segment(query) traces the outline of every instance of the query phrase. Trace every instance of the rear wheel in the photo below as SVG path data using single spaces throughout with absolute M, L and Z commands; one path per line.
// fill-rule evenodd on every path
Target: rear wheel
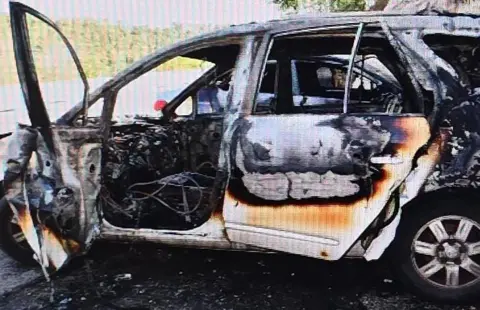
M 15 219 L 12 211 L 5 198 L 0 199 L 0 248 L 10 257 L 23 264 L 32 266 L 37 265 L 36 261 L 33 258 L 33 252 L 31 249 Z
M 392 259 L 395 264 L 399 279 L 410 288 L 430 299 L 447 302 L 455 302 L 466 301 L 476 296 L 480 291 L 480 213 L 476 204 L 458 200 L 448 200 L 431 207 L 418 205 L 407 211 L 397 231 L 396 238 L 391 248 Z

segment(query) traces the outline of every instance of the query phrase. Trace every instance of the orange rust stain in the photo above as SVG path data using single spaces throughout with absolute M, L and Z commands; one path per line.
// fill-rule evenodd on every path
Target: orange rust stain
M 240 212 L 245 212 L 244 220 L 250 225 L 269 228 L 269 227 L 309 234 L 316 233 L 324 233 L 330 231 L 347 230 L 354 222 L 354 214 L 355 208 L 363 207 L 367 205 L 366 198 L 353 203 L 346 205 L 337 204 L 333 203 L 328 205 L 296 205 L 274 206 L 269 205 L 259 206 L 253 206 L 243 203 L 238 206 Z M 227 190 L 225 198 L 235 202 L 235 199 Z
M 315 205 L 296 205 L 274 206 L 270 205 L 258 206 L 251 206 L 244 202 L 237 207 L 243 210 L 238 212 L 244 213 L 243 219 L 248 225 L 292 231 L 299 233 L 325 235 L 334 235 L 350 231 L 361 220 L 362 210 L 370 206 L 374 205 L 379 201 L 386 200 L 398 176 L 396 174 L 396 166 L 392 165 L 387 165 L 382 169 L 384 177 L 373 184 L 373 193 L 367 198 L 358 200 L 351 203 L 340 203 L 330 202 L 329 204 Z M 235 201 L 235 199 L 227 190 L 226 199 L 231 201 Z
M 220 221 L 223 227 L 224 225 L 225 227 L 225 220 L 222 212 L 214 211 L 211 215 L 209 219 L 209 221 Z
M 223 204 L 221 208 L 215 208 L 212 213 L 212 217 L 216 217 L 221 216 L 223 212 L 222 213 L 223 209 Z
M 428 164 L 432 164 L 435 165 L 440 160 L 442 151 L 444 148 L 444 143 L 445 141 L 442 135 L 438 135 L 432 142 L 432 143 L 428 148 L 426 151 L 426 154 L 418 158 L 418 166 L 424 166 Z
M 399 155 L 404 156 L 413 157 L 420 147 L 427 143 L 430 136 L 430 130 L 429 125 L 426 119 L 422 117 L 400 117 L 395 120 L 395 125 L 400 128 L 406 136 L 404 143 L 400 144 L 396 150 L 399 152 Z
M 68 249 L 70 253 L 77 253 L 79 252 L 81 248 L 80 244 L 76 241 L 71 239 L 61 239 L 61 241 L 63 248 Z
M 54 262 L 56 261 L 52 256 L 51 258 L 51 253 L 57 253 L 62 252 L 68 255 L 66 249 L 76 252 L 80 249 L 80 245 L 76 241 L 67 239 L 63 239 L 56 236 L 54 232 L 49 228 L 42 224 L 39 224 L 40 229 L 43 241 L 41 246 L 45 247 L 48 253 L 50 253 L 48 257 L 49 266 L 54 266 L 56 269 L 62 266 L 56 266 Z M 18 223 L 21 229 L 25 236 L 29 236 L 36 235 L 36 231 L 33 235 L 35 228 L 32 219 L 29 213 L 26 209 L 26 207 L 18 209 Z M 40 252 L 36 254 L 40 256 Z
M 426 143 L 430 137 L 430 131 L 425 120 L 419 122 L 418 118 L 407 118 L 402 121 L 399 120 L 400 127 L 407 133 L 408 138 L 404 146 L 405 147 L 400 147 L 400 150 L 408 148 L 413 152 Z M 450 136 L 450 131 L 447 129 L 440 129 L 426 151 L 426 153 L 418 158 L 417 165 L 423 169 L 433 169 L 434 165 L 440 161 L 442 153 L 446 146 L 446 142 Z M 412 138 L 414 135 L 417 139 Z M 409 151 L 405 152 L 409 154 Z
M 393 184 L 396 178 L 396 174 L 395 167 L 391 165 L 385 165 L 382 170 L 384 175 L 382 179 L 382 180 L 373 183 L 373 192 L 370 197 L 369 200 L 374 200 L 380 198 L 380 196 L 385 195 Z
M 56 269 L 60 268 L 64 262 L 64 258 L 68 256 L 67 252 L 66 252 L 61 239 L 57 237 L 53 231 L 47 227 L 41 224 L 41 230 L 43 238 L 43 247 L 46 249 L 49 266 L 53 266 Z
M 67 239 L 57 236 L 49 227 L 45 226 L 42 225 L 42 229 L 43 237 L 46 241 L 45 243 L 58 249 L 60 249 L 67 253 L 77 253 L 79 252 L 81 248 L 80 244 L 76 241 L 72 239 Z
M 53 231 L 52 231 L 47 227 L 43 225 L 41 227 L 43 235 L 44 240 L 45 240 L 50 244 L 54 244 L 59 246 L 63 246 L 60 244 L 62 244 L 61 240 L 55 235 Z
M 30 236 L 34 227 L 33 222 L 28 213 L 27 215 L 26 207 L 22 208 L 17 209 L 18 217 L 18 224 L 20 227 L 22 231 L 25 236 Z
M 328 257 L 329 256 L 327 252 L 325 251 L 321 251 L 320 256 L 323 257 Z
M 440 129 L 438 134 L 430 146 L 427 151 L 427 156 L 432 159 L 434 159 L 436 163 L 440 158 L 442 153 L 445 149 L 447 141 L 450 137 L 451 136 L 451 132 L 447 129 Z

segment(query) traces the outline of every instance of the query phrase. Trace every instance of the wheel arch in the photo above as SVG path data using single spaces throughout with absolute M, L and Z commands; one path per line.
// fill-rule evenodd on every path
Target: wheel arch
M 437 190 L 421 193 L 414 198 L 403 206 L 402 207 L 405 215 L 416 210 L 416 208 L 421 207 L 426 204 L 438 200 L 443 202 L 446 200 L 456 199 L 469 202 L 472 202 L 480 200 L 480 190 L 473 188 L 465 188 L 445 187 Z M 435 206 L 429 206 L 431 208 Z
M 480 190 L 472 188 L 461 188 L 445 187 L 434 191 L 420 193 L 410 201 L 400 207 L 400 214 L 397 215 L 398 218 L 392 219 L 391 223 L 382 228 L 379 234 L 374 238 L 372 243 L 367 248 L 363 256 L 367 261 L 379 259 L 390 250 L 394 242 L 398 237 L 398 228 L 402 221 L 406 220 L 410 216 L 416 216 L 420 210 L 430 209 L 435 208 L 435 204 L 431 203 L 437 201 L 444 203 L 445 201 L 455 199 L 470 203 L 474 203 L 480 199 Z

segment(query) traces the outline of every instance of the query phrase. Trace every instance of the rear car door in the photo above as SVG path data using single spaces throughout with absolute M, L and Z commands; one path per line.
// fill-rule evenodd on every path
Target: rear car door
M 252 108 L 252 114 L 240 117 L 232 141 L 232 176 L 226 189 L 223 211 L 228 236 L 231 241 L 259 247 L 330 260 L 340 259 L 387 206 L 410 171 L 415 154 L 430 138 L 428 123 L 424 116 L 413 111 L 390 113 L 387 108 L 392 102 L 378 103 L 376 111 L 358 109 L 348 96 L 353 78 L 353 64 L 362 36 L 363 23 L 358 28 L 320 31 L 309 37 L 274 37 L 269 59 L 274 58 L 280 63 L 280 82 L 277 103 L 272 114 L 257 113 L 257 108 Z M 328 104 L 297 106 L 292 99 L 292 90 L 287 87 L 293 73 L 289 72 L 290 60 L 297 55 L 304 57 L 337 53 L 351 53 L 347 77 L 341 103 L 333 108 Z M 377 40 L 372 30 L 371 40 L 380 46 L 389 42 L 384 38 Z M 366 40 L 361 53 L 367 53 L 371 42 Z M 316 76 L 312 76 L 310 83 L 318 82 Z
M 17 70 L 31 126 L 19 125 L 11 139 L 6 153 L 6 167 L 4 183 L 6 197 L 29 244 L 35 254 L 35 258 L 46 272 L 53 272 L 62 267 L 71 257 L 86 252 L 99 231 L 99 215 L 96 208 L 100 187 L 102 134 L 100 127 L 57 125 L 49 119 L 49 111 L 56 112 L 62 108 L 55 102 L 46 102 L 45 98 L 49 96 L 48 87 L 42 87 L 40 81 L 44 77 L 39 75 L 37 69 L 42 67 L 32 50 L 39 47 L 32 44 L 33 39 L 29 27 L 34 24 L 50 36 L 57 36 L 57 46 L 68 51 L 64 53 L 73 60 L 72 68 L 78 72 L 82 84 L 81 94 L 85 105 L 88 98 L 88 85 L 85 74 L 73 48 L 54 22 L 33 9 L 20 3 L 10 2 L 11 24 Z M 77 103 L 68 101 L 62 103 L 70 107 Z M 57 57 L 53 57 L 53 65 L 61 61 Z M 63 83 L 58 83 L 59 88 L 65 87 Z

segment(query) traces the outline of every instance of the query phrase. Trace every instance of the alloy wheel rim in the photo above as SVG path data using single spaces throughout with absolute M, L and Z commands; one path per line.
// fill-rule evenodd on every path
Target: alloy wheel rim
M 450 215 L 437 218 L 422 226 L 415 236 L 412 243 L 411 250 L 411 258 L 416 271 L 421 277 L 430 283 L 437 286 L 453 289 L 460 288 L 472 285 L 480 280 L 480 224 L 475 221 L 463 216 L 453 215 Z

